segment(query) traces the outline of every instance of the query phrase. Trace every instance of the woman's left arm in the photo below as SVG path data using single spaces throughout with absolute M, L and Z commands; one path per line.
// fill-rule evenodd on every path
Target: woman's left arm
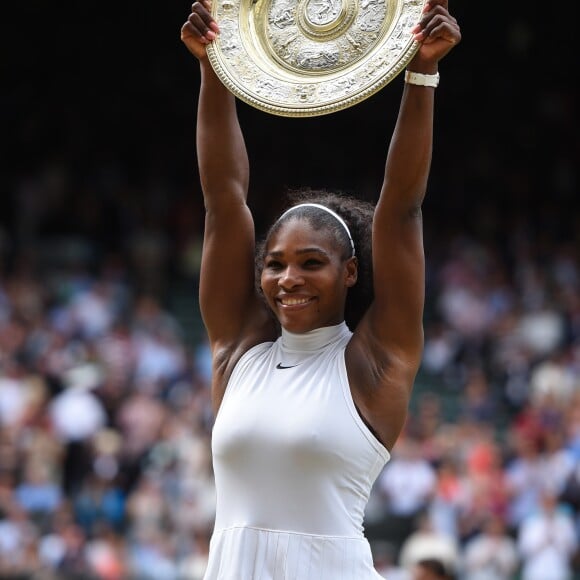
M 391 351 L 417 363 L 421 356 L 423 340 L 422 322 L 424 299 L 424 257 L 422 233 L 421 207 L 427 186 L 432 154 L 435 88 L 405 82 L 398 117 L 387 155 L 384 180 L 373 223 L 373 262 L 375 299 L 372 308 L 373 335 Z M 447 9 L 448 0 L 430 0 L 418 29 L 419 50 L 407 67 L 408 71 L 429 75 L 437 74 L 438 62 L 460 39 L 460 32 L 456 22 Z
M 351 369 L 363 364 L 371 369 L 372 384 L 379 387 L 385 385 L 398 387 L 404 407 L 421 360 L 423 345 L 423 317 L 425 284 L 421 208 L 427 186 L 432 154 L 435 87 L 406 83 L 404 87 L 398 116 L 387 156 L 384 180 L 373 223 L 373 267 L 374 301 L 356 330 L 352 348 Z M 406 69 L 419 75 L 414 81 L 432 83 L 438 70 L 438 63 L 462 38 L 456 21 L 447 10 L 448 0 L 430 0 L 426 6 L 421 21 L 415 29 L 415 38 L 421 45 Z M 371 415 L 376 411 L 385 390 L 372 388 L 363 407 L 368 407 Z M 393 389 L 387 389 L 385 403 L 389 408 Z

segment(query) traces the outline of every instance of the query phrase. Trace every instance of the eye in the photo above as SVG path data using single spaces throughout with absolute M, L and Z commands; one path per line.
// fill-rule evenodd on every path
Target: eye
M 276 260 L 267 260 L 265 264 L 265 268 L 267 269 L 276 271 L 282 269 L 283 267 L 282 263 Z
M 315 258 L 308 258 L 302 265 L 306 268 L 315 268 L 320 266 L 324 263 L 320 260 Z

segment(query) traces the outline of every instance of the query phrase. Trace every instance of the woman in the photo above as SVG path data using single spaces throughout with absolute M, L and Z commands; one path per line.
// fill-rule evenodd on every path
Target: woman
M 255 277 L 255 227 L 246 201 L 249 178 L 248 159 L 233 96 L 219 81 L 207 59 L 205 47 L 219 32 L 206 0 L 195 3 L 181 33 L 184 44 L 200 61 L 202 79 L 199 100 L 197 135 L 198 158 L 206 211 L 200 292 L 200 302 L 213 356 L 212 402 L 216 418 L 212 439 L 217 496 L 217 510 L 206 579 L 370 580 L 378 577 L 362 527 L 364 510 L 372 484 L 383 467 L 404 424 L 413 382 L 420 363 L 423 342 L 424 264 L 420 208 L 426 188 L 431 156 L 434 99 L 438 62 L 462 38 L 455 19 L 447 12 L 447 0 L 431 0 L 414 32 L 420 47 L 411 62 L 399 113 L 386 164 L 385 178 L 376 208 L 327 193 L 310 195 L 307 204 L 289 209 L 270 229 L 257 259 L 259 277 Z M 370 287 L 367 304 L 355 293 L 364 294 L 365 286 Z

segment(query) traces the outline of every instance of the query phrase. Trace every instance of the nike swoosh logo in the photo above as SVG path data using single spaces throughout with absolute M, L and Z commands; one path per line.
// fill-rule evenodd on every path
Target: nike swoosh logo
M 283 363 L 279 363 L 276 365 L 276 369 L 286 369 L 293 368 L 297 366 L 299 365 L 295 365 L 285 366 L 281 364 Z

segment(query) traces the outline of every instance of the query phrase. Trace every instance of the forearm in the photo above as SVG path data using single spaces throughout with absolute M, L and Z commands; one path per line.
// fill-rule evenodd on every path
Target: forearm
M 405 84 L 398 117 L 389 148 L 385 168 L 384 195 L 390 208 L 399 207 L 404 211 L 418 209 L 421 205 L 426 188 L 431 163 L 433 138 L 434 88 Z
M 380 202 L 386 199 L 390 210 L 395 214 L 395 219 L 412 211 L 416 215 L 425 194 L 431 162 L 433 139 L 433 124 L 435 89 L 431 86 L 419 86 L 405 83 L 403 95 L 398 118 L 389 149 L 385 172 L 385 179 Z M 461 39 L 461 32 L 456 19 L 448 12 L 448 0 L 429 0 L 425 5 L 419 21 L 412 31 L 419 48 L 407 67 L 408 71 L 422 75 L 435 75 L 438 71 L 438 64 Z M 420 79 L 408 79 L 412 82 L 416 82 Z M 421 79 L 425 82 L 434 79 Z
M 220 81 L 208 61 L 204 59 L 201 63 L 201 86 L 198 105 L 197 130 L 197 155 L 201 181 L 206 207 L 209 209 L 216 204 L 226 205 L 246 200 L 249 176 L 248 156 L 237 115 L 235 98 Z

